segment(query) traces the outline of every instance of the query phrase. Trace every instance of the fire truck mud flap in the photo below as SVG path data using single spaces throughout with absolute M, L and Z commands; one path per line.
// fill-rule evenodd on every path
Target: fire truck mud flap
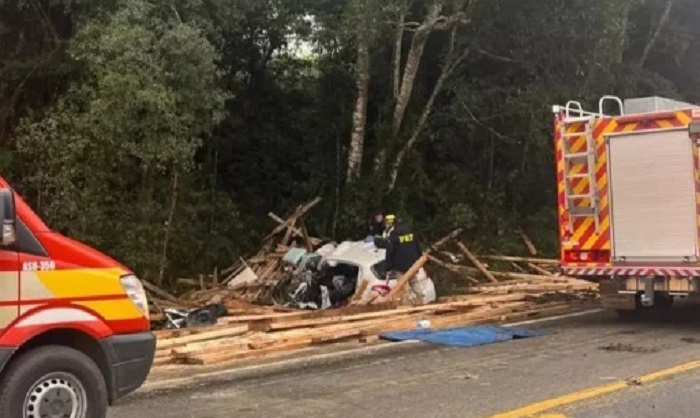
M 106 355 L 111 369 L 110 396 L 110 401 L 115 401 L 136 390 L 144 383 L 148 376 L 154 360 L 156 345 L 156 338 L 151 332 L 128 335 L 119 335 L 102 340 L 101 344 Z

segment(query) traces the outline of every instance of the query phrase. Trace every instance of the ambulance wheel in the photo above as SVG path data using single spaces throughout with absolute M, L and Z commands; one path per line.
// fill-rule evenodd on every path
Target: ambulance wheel
M 0 381 L 0 417 L 35 418 L 51 417 L 80 418 L 106 418 L 108 397 L 105 380 L 99 368 L 91 358 L 76 350 L 62 346 L 44 346 L 23 353 L 11 362 Z

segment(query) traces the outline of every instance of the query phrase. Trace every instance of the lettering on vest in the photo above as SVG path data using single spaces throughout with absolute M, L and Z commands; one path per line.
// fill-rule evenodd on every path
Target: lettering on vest
M 404 243 L 408 243 L 413 241 L 414 237 L 414 235 L 412 234 L 407 234 L 399 236 L 399 242 L 403 244 Z

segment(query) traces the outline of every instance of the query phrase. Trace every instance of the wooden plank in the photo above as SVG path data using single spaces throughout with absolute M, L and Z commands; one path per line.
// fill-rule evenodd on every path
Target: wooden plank
M 497 308 L 484 309 L 470 313 L 427 317 L 425 319 L 431 322 L 431 328 L 437 329 L 452 326 L 465 326 L 504 321 L 509 321 L 530 318 L 534 316 L 548 314 L 555 314 L 570 310 L 570 303 L 560 303 L 543 305 L 539 305 L 529 302 L 520 302 Z M 409 321 L 404 321 L 364 330 L 362 336 L 376 335 L 388 332 L 399 331 L 414 329 L 416 326 Z
M 161 340 L 177 338 L 192 335 L 199 334 L 212 331 L 218 330 L 228 327 L 225 323 L 224 325 L 218 325 L 199 327 L 191 328 L 175 329 L 171 329 L 157 330 L 153 332 L 157 339 Z
M 424 307 L 409 308 L 404 310 L 404 316 L 397 316 L 384 319 L 378 318 L 374 320 L 343 324 L 334 326 L 319 328 L 314 339 L 314 343 L 324 343 L 358 336 L 358 332 L 362 333 L 374 327 L 378 328 L 389 327 L 392 329 L 404 327 L 415 327 L 415 323 L 418 319 L 425 318 L 444 318 L 454 316 L 450 314 L 437 315 L 435 311 L 459 308 L 474 308 L 492 304 L 510 302 L 510 304 L 503 305 L 503 312 L 510 312 L 515 306 L 528 306 L 533 304 L 530 302 L 521 302 L 528 295 L 521 294 L 482 298 L 476 297 L 470 300 L 432 306 L 433 310 L 429 310 Z M 464 314 L 457 313 L 456 316 L 461 317 L 471 317 L 478 313 L 477 311 Z
M 323 344 L 331 342 L 335 342 L 349 338 L 355 337 L 359 338 L 362 334 L 362 330 L 358 328 L 353 328 L 345 330 L 337 331 L 324 335 L 322 335 L 312 338 L 312 344 Z
M 169 354 L 175 358 L 184 358 L 204 352 L 211 352 L 226 351 L 248 349 L 250 345 L 250 340 L 246 338 L 237 337 L 239 338 L 227 338 L 197 343 L 188 344 L 184 346 L 172 348 Z
M 532 263 L 527 263 L 528 267 L 529 267 L 533 270 L 543 275 L 548 276 L 554 276 L 554 274 Z
M 443 306 L 456 308 L 463 307 L 474 307 L 500 303 L 502 304 L 510 302 L 518 302 L 524 300 L 530 296 L 526 294 L 522 293 L 520 294 L 514 294 L 491 296 L 474 295 L 465 297 L 464 299 L 454 301 L 441 304 Z
M 354 315 L 327 317 L 277 323 L 275 324 L 270 324 L 269 331 L 320 326 L 324 325 L 363 321 L 363 320 L 383 318 L 403 315 L 420 312 L 431 312 L 441 310 L 443 311 L 455 309 L 449 304 L 436 304 L 423 306 L 402 308 Z
M 241 335 L 248 332 L 249 328 L 247 324 L 245 325 L 230 326 L 222 329 L 171 339 L 157 340 L 156 345 L 157 349 L 163 349 L 170 348 L 190 343 L 203 341 L 226 337 Z
M 396 296 L 403 288 L 418 272 L 425 264 L 428 261 L 427 254 L 425 254 L 417 260 L 408 271 L 404 273 L 398 281 L 396 285 L 389 293 L 386 298 L 390 300 Z
M 536 256 L 538 254 L 538 250 L 537 249 L 531 240 L 527 235 L 522 228 L 520 230 L 519 228 L 519 233 L 529 251 L 532 256 Z
M 182 306 L 192 307 L 192 304 L 187 302 L 188 301 L 183 301 L 177 298 L 171 294 L 165 291 L 154 285 L 146 280 L 142 280 L 143 285 L 146 290 L 151 292 L 157 295 L 165 300 L 173 303 L 177 305 Z
M 309 252 L 313 251 L 313 246 L 320 244 L 322 240 L 314 237 L 310 237 L 302 218 L 301 218 L 300 222 L 301 228 L 293 227 L 292 229 L 294 236 L 303 237 L 310 246 L 306 246 Z M 272 212 L 267 215 L 281 225 L 284 225 L 286 221 L 278 216 Z
M 472 253 L 464 243 L 458 242 L 457 244 L 459 248 L 482 274 L 491 282 L 499 282 L 484 266 Z
M 393 318 L 371 320 L 321 328 L 318 328 L 316 332 L 312 334 L 313 341 L 318 344 L 342 340 L 353 337 L 358 337 L 365 335 L 366 329 L 379 329 L 390 328 L 398 324 L 404 327 L 409 326 L 415 327 L 417 321 L 426 317 L 432 316 L 419 313 Z
M 594 284 L 586 285 L 553 284 L 550 285 L 518 285 L 499 287 L 495 287 L 487 289 L 482 289 L 478 290 L 479 294 L 496 294 L 518 292 L 543 293 L 558 292 L 567 292 L 593 290 L 598 289 Z
M 432 244 L 432 249 L 436 250 L 438 249 L 449 242 L 457 238 L 463 231 L 464 230 L 460 228 L 453 231 L 449 233 L 449 234 Z
M 152 364 L 153 367 L 157 367 L 169 365 L 174 363 L 176 361 L 171 357 L 163 357 L 159 358 L 155 358 Z
M 506 261 L 521 262 L 537 264 L 544 265 L 559 266 L 560 264 L 559 260 L 551 259 L 536 258 L 520 257 L 510 256 L 488 255 L 480 255 L 479 258 L 484 259 L 488 259 L 502 261 Z
M 479 281 L 471 277 L 467 276 L 460 270 L 458 266 L 455 266 L 451 264 L 446 263 L 431 255 L 428 256 L 429 261 L 434 263 L 441 267 L 442 267 L 452 272 L 460 275 L 466 280 L 474 284 L 479 284 Z
M 301 228 L 303 238 L 306 249 L 309 253 L 314 251 L 314 243 L 313 243 L 311 238 L 309 235 L 308 230 L 305 223 L 303 218 L 299 220 L 299 221 Z
M 254 315 L 226 316 L 228 317 L 219 318 L 220 323 L 233 323 L 256 322 L 262 321 L 279 322 L 294 319 L 294 320 L 305 317 L 311 316 L 316 312 L 310 311 L 298 311 L 296 312 L 283 312 Z
M 310 346 L 313 343 L 309 340 L 288 343 L 256 350 L 245 350 L 225 352 L 219 352 L 194 356 L 188 358 L 186 363 L 201 365 L 215 364 L 237 360 L 254 358 L 259 359 L 265 358 L 271 355 L 278 355 L 290 352 Z
M 303 216 L 316 205 L 322 201 L 321 197 L 316 197 L 315 199 L 303 206 L 294 213 L 293 217 L 286 220 L 284 224 L 277 226 L 269 235 L 265 237 L 263 241 L 267 241 L 271 238 L 287 228 L 292 221 L 294 221 L 294 216 L 299 217 Z
M 293 234 L 293 229 L 296 229 L 296 225 L 301 215 L 299 213 L 302 207 L 298 207 L 295 214 L 291 219 L 291 220 L 287 225 L 287 229 L 284 236 L 280 242 L 281 245 L 290 245 L 290 240 Z
M 490 270 L 489 272 L 495 277 L 504 280 L 536 280 L 545 281 L 550 279 L 554 277 L 547 276 L 530 274 L 507 272 L 496 271 Z M 480 269 L 463 266 L 462 269 L 469 272 L 480 273 Z M 571 279 L 564 276 L 555 276 L 558 278 L 566 280 L 570 280 Z M 504 283 L 500 282 L 498 283 L 493 283 L 494 286 L 499 285 Z
M 352 297 L 349 302 L 351 304 L 355 304 L 359 302 L 366 291 L 368 286 L 369 286 L 370 280 L 368 277 L 363 277 L 363 278 L 355 293 Z
M 514 262 L 510 262 L 511 266 L 516 270 L 521 273 L 529 273 L 528 270 L 527 270 L 516 263 Z

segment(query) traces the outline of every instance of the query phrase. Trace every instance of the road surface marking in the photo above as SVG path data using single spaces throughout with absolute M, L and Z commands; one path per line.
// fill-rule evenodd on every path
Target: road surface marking
M 535 417 L 539 418 L 548 417 L 557 417 L 557 415 L 537 415 L 555 408 L 577 403 L 585 400 L 602 397 L 607 394 L 620 391 L 636 384 L 650 383 L 668 378 L 683 373 L 695 370 L 700 369 L 700 360 L 696 360 L 690 362 L 643 375 L 636 379 L 632 379 L 628 381 L 619 381 L 608 384 L 590 388 L 535 403 L 507 412 L 491 416 L 490 418 L 526 418 Z

